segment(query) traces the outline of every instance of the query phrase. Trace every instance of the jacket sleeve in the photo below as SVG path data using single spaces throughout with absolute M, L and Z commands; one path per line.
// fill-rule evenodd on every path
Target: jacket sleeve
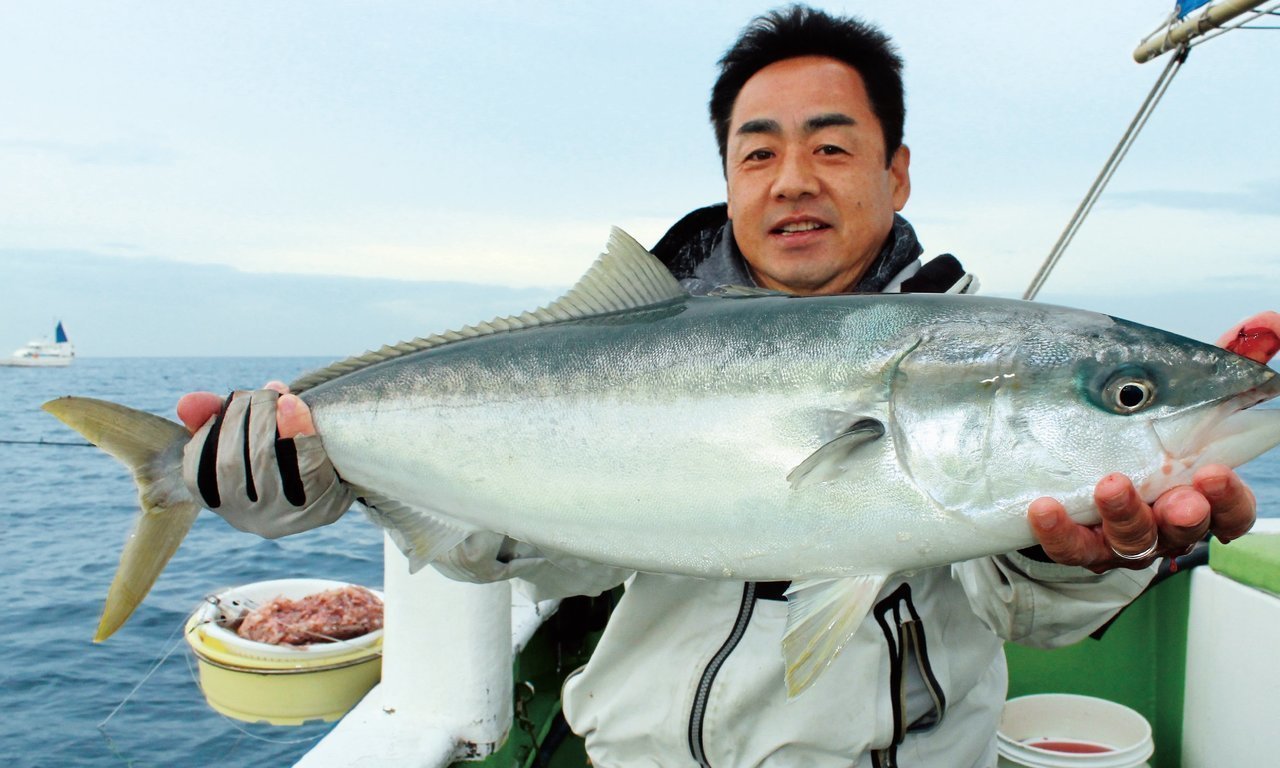
M 619 585 L 632 575 L 632 571 L 610 567 L 556 553 L 542 553 L 530 545 L 493 532 L 479 532 L 473 534 L 433 564 L 443 575 L 456 580 L 483 583 L 518 577 L 534 586 L 531 597 L 536 601 L 563 598 L 576 595 L 595 596 Z
M 1025 645 L 1048 648 L 1069 645 L 1086 637 L 1139 595 L 1155 575 L 1155 565 L 1141 570 L 1116 569 L 1100 575 L 1083 568 L 1036 561 L 1015 552 L 1008 554 L 959 563 L 952 566 L 952 575 L 961 583 L 976 614 L 1001 638 Z

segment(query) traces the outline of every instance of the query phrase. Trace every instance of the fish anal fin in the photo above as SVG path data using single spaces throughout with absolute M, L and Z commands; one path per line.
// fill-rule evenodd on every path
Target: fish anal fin
M 857 456 L 859 449 L 881 438 L 885 432 L 884 424 L 877 419 L 864 418 L 856 421 L 843 432 L 822 446 L 788 474 L 787 479 L 793 489 L 800 489 L 816 484 L 842 478 L 847 475 L 852 462 Z
M 451 550 L 469 536 L 474 531 L 442 515 L 417 508 L 389 498 L 372 494 L 363 494 L 357 499 L 370 520 L 386 530 L 393 542 L 409 561 L 410 572 L 415 573 Z
M 814 579 L 794 582 L 786 593 L 788 604 L 788 620 L 782 643 L 788 699 L 794 698 L 809 687 L 847 644 L 873 606 L 875 600 L 887 578 L 887 574 L 868 574 L 834 579 Z

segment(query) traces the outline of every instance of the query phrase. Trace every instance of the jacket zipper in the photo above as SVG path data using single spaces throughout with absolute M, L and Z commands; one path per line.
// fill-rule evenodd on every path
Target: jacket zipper
M 910 586 L 905 583 L 874 607 L 873 612 L 887 642 L 890 667 L 890 697 L 893 720 L 893 739 L 888 747 L 872 751 L 873 768 L 897 768 L 896 750 L 915 723 L 908 722 L 908 682 L 909 666 L 913 658 L 927 694 L 932 701 L 933 710 L 920 717 L 916 722 L 926 721 L 919 729 L 924 730 L 937 726 L 945 715 L 946 698 L 929 663 L 924 625 L 913 603 Z M 904 608 L 910 617 L 904 619 L 901 612 Z M 925 721 L 932 715 L 934 719 Z
M 744 586 L 742 598 L 736 620 L 728 637 L 710 661 L 702 674 L 692 707 L 689 722 L 689 743 L 692 756 L 701 768 L 712 768 L 706 758 L 703 743 L 703 730 L 706 707 L 714 680 L 724 663 L 743 637 L 749 624 L 754 609 L 756 585 L 754 582 L 746 582 Z
M 931 728 L 939 724 L 944 716 L 946 705 L 946 698 L 932 670 L 928 658 L 922 621 L 917 616 L 912 620 L 904 623 L 904 627 L 908 632 L 909 646 L 927 693 L 932 698 L 934 719 L 922 727 L 922 729 Z M 912 723 L 907 726 L 908 731 L 916 724 Z M 914 606 L 909 607 L 915 617 Z M 926 713 L 923 717 L 928 717 L 930 713 Z

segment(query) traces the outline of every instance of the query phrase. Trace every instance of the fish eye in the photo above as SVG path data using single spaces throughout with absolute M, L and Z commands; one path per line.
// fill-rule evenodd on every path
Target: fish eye
M 1155 399 L 1155 386 L 1150 380 L 1128 376 L 1124 376 L 1116 379 L 1109 383 L 1104 392 L 1105 401 L 1113 411 L 1123 414 L 1133 413 L 1147 406 Z

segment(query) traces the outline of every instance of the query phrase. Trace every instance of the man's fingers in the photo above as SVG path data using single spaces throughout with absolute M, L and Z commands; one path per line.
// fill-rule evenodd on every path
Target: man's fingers
M 1029 518 L 1033 532 L 1045 554 L 1057 563 L 1089 567 L 1095 564 L 1102 556 L 1098 549 L 1098 535 L 1086 527 L 1077 525 L 1068 515 L 1062 504 L 1053 499 L 1045 497 L 1033 501 L 1029 508 Z
M 182 396 L 177 403 L 176 410 L 179 418 L 191 433 L 198 431 L 208 420 L 219 412 L 222 406 L 223 400 L 221 396 L 208 392 L 194 392 Z
M 1238 323 L 1218 339 L 1217 345 L 1265 365 L 1280 349 L 1280 313 L 1272 311 L 1265 311 L 1256 314 Z
M 1156 541 L 1158 531 L 1152 510 L 1139 497 L 1129 478 L 1121 474 L 1114 473 L 1103 478 L 1095 487 L 1094 500 L 1102 519 L 1101 530 L 1106 543 L 1114 552 L 1124 555 L 1135 555 L 1148 551 Z
M 1223 465 L 1210 465 L 1198 470 L 1193 479 L 1193 487 L 1206 499 L 1210 509 L 1209 531 L 1225 543 L 1242 536 L 1250 530 L 1256 520 L 1256 500 L 1252 492 L 1233 470 Z
M 1156 500 L 1153 510 L 1158 521 L 1161 553 L 1176 557 L 1183 554 L 1204 537 L 1210 527 L 1210 504 L 1202 493 L 1189 486 L 1173 488 Z
M 282 394 L 277 401 L 277 429 L 281 438 L 288 439 L 303 435 L 315 435 L 316 431 L 308 405 L 295 395 L 289 394 Z
M 315 435 L 315 427 L 308 407 L 297 397 L 289 394 L 289 385 L 274 379 L 261 388 L 281 393 L 277 423 L 281 438 L 290 438 L 302 435 Z M 195 433 L 212 417 L 220 411 L 223 403 L 223 397 L 209 392 L 193 392 L 180 397 L 176 407 L 177 415 L 190 432 Z
M 300 436 L 314 435 L 316 433 L 309 407 L 295 395 L 290 394 L 290 389 L 286 383 L 276 380 L 265 383 L 264 388 L 278 392 L 281 396 L 277 402 L 277 428 L 280 438 L 289 439 Z

